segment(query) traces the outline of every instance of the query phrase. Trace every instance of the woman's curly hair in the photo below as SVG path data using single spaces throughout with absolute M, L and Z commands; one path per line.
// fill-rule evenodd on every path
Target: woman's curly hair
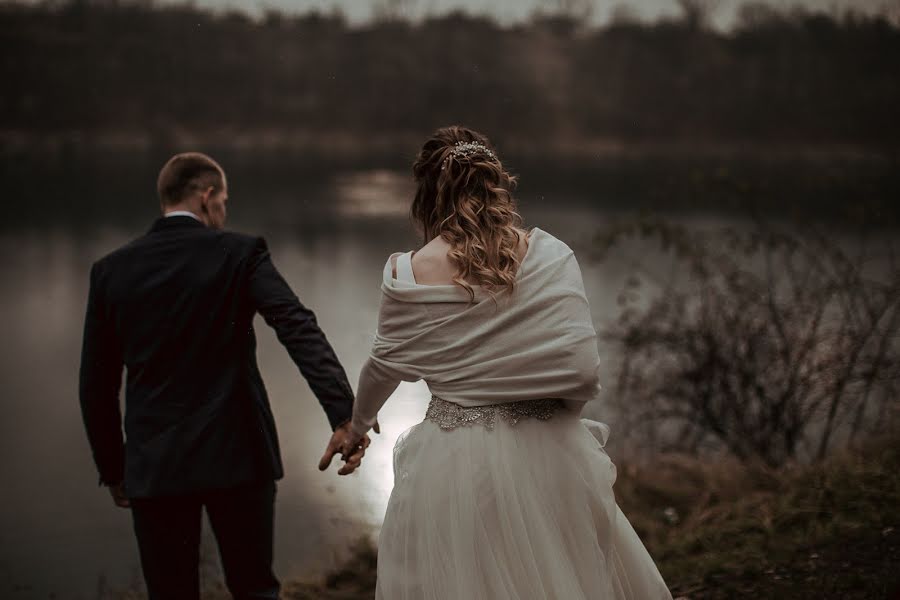
M 423 145 L 413 164 L 413 173 L 418 187 L 411 208 L 411 217 L 421 227 L 425 244 L 438 235 L 451 246 L 448 257 L 457 270 L 453 281 L 466 289 L 472 302 L 475 296 L 471 281 L 481 286 L 494 298 L 500 290 L 513 291 L 520 261 L 517 255 L 522 220 L 512 195 L 517 179 L 504 169 L 487 137 L 473 130 L 460 126 L 439 128 Z M 465 153 L 459 151 L 458 144 L 467 144 Z

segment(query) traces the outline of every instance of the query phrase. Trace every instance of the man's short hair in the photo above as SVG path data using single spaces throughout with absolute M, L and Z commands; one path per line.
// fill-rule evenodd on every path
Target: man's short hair
M 180 203 L 191 192 L 195 190 L 201 190 L 212 187 L 218 191 L 224 187 L 225 183 L 224 171 L 217 162 L 207 155 L 197 152 L 189 152 L 175 155 L 165 164 L 160 172 L 157 183 L 157 189 L 160 201 L 163 206 L 170 206 Z

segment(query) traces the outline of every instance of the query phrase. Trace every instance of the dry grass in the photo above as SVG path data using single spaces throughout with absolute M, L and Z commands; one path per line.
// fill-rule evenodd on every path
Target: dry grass
M 762 466 L 723 462 L 707 464 L 690 457 L 666 455 L 650 466 L 637 469 L 621 468 L 616 490 L 619 503 L 648 547 L 673 593 L 693 599 L 756 598 L 825 599 L 892 599 L 900 595 L 900 578 L 895 567 L 900 564 L 900 435 L 868 440 L 865 445 L 836 455 L 820 464 L 772 469 Z

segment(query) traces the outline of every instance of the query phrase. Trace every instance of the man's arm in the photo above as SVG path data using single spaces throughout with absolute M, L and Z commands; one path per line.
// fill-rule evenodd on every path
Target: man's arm
M 123 365 L 122 350 L 115 333 L 114 327 L 104 305 L 99 279 L 98 266 L 94 265 L 91 271 L 90 289 L 85 321 L 80 373 L 80 402 L 83 420 L 100 478 L 100 484 L 113 485 L 121 483 L 124 477 L 124 449 L 119 396 Z
M 302 304 L 273 264 L 266 243 L 262 238 L 258 238 L 251 258 L 250 269 L 250 292 L 255 308 L 275 331 L 278 338 L 285 347 L 322 406 L 333 431 L 351 419 L 354 396 L 345 372 L 328 340 L 318 325 L 314 312 Z

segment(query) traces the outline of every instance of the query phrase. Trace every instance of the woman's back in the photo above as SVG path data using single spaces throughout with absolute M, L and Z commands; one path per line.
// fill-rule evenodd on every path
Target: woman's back
M 361 380 L 425 380 L 434 395 L 465 407 L 546 398 L 561 398 L 574 409 L 598 397 L 599 358 L 589 305 L 584 292 L 580 270 L 571 248 L 551 234 L 535 227 L 530 233 L 512 291 L 502 290 L 493 297 L 482 286 L 474 286 L 475 300 L 457 283 L 422 284 L 411 252 L 395 253 L 384 269 L 382 302 L 372 354 L 361 374 Z M 358 398 L 358 414 L 371 421 L 380 405 L 369 406 L 369 397 Z
M 412 273 L 412 282 L 424 285 L 447 285 L 454 284 L 453 279 L 457 273 L 457 268 L 448 257 L 452 246 L 441 237 L 437 236 L 418 250 L 410 253 Z M 517 250 L 517 256 L 521 264 L 527 252 L 529 232 L 517 228 L 520 238 Z M 394 276 L 403 279 L 408 277 L 399 277 L 395 267 Z M 468 282 L 474 284 L 478 282 Z

